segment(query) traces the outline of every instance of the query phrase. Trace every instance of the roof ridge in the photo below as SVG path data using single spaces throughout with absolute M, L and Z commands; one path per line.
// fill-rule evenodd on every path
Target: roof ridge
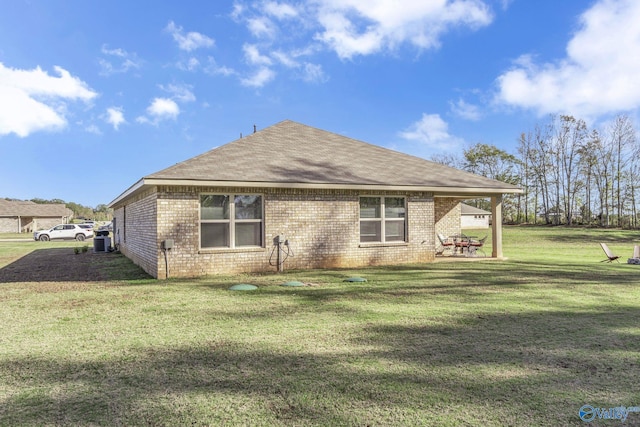
M 144 181 L 152 179 L 176 181 L 174 180 L 241 184 L 272 183 L 280 185 L 307 185 L 372 186 L 442 189 L 448 191 L 455 189 L 486 189 L 490 191 L 520 191 L 517 187 L 445 165 L 420 157 L 294 121 L 286 119 L 244 137 L 239 138 L 146 176 L 139 181 L 139 185 L 144 185 Z

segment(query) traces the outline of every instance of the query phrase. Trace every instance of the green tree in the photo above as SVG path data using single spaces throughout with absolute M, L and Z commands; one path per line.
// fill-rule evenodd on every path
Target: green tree
M 515 185 L 520 185 L 520 178 L 517 172 L 520 162 L 516 157 L 492 145 L 479 143 L 469 148 L 464 150 L 463 169 L 476 174 L 507 183 Z M 514 222 L 518 216 L 518 196 L 506 195 L 503 199 L 504 218 Z M 489 210 L 490 208 L 489 202 L 483 199 L 472 201 L 477 207 Z

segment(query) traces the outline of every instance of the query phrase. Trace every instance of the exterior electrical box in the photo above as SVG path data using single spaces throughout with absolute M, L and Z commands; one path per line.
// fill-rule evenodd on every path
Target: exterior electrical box
M 162 249 L 166 250 L 170 250 L 173 248 L 174 244 L 174 240 L 172 239 L 169 239 L 162 241 L 161 245 Z

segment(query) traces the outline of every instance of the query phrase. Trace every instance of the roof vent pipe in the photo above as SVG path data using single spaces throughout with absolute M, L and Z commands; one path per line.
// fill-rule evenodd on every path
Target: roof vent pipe
M 253 125 L 254 133 L 256 133 L 257 129 L 256 130 L 256 125 L 255 124 Z

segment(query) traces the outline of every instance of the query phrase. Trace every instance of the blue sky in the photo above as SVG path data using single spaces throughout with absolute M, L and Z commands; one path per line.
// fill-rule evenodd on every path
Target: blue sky
M 572 114 L 594 127 L 603 126 L 617 114 L 627 114 L 637 121 L 640 101 L 640 1 L 632 0 L 319 0 L 191 1 L 173 2 L 113 0 L 106 2 L 84 1 L 14 0 L 4 2 L 0 19 L 0 197 L 61 199 L 91 206 L 109 202 L 142 177 L 252 132 L 288 119 L 425 158 L 444 153 L 461 153 L 463 148 L 481 142 L 515 153 L 517 136 L 546 121 L 550 114 Z

